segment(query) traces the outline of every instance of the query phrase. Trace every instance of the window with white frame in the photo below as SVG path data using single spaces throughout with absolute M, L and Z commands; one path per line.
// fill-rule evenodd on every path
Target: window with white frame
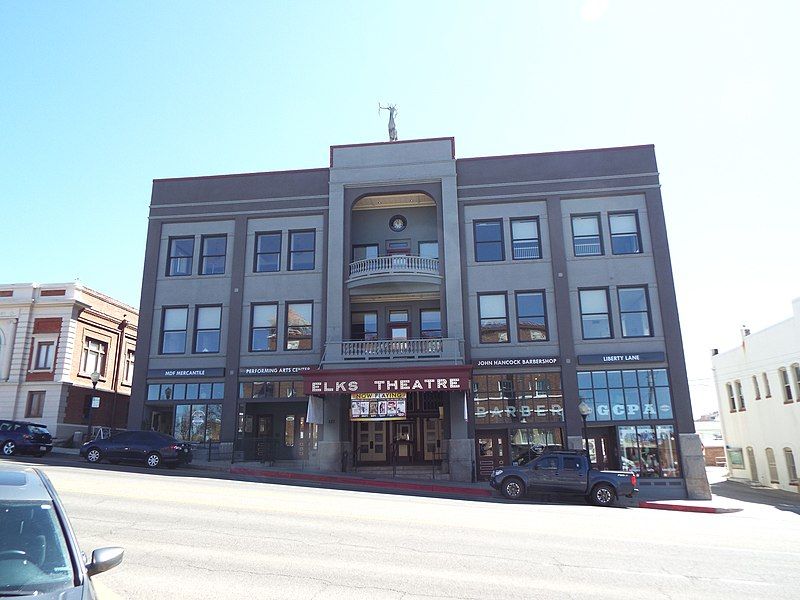
M 734 397 L 733 387 L 731 383 L 726 383 L 726 390 L 729 402 L 729 406 L 730 412 L 734 412 L 737 410 L 735 396 Z
M 793 402 L 793 392 L 792 387 L 787 369 L 781 368 L 779 371 L 780 380 L 783 387 L 784 403 L 788 403 Z
M 758 381 L 756 375 L 752 376 L 752 381 L 754 392 L 754 399 L 756 400 L 760 400 L 761 396 Z
M 130 385 L 132 381 L 135 355 L 135 351 L 131 349 L 127 349 L 125 360 L 124 383 L 125 383 Z
M 51 341 L 37 342 L 34 366 L 34 370 L 52 370 L 55 352 L 55 342 Z
M 105 367 L 107 344 L 103 342 L 90 338 L 85 338 L 83 346 L 83 351 L 81 365 L 81 371 L 85 374 L 89 374 L 97 372 L 102 376 L 105 372 Z
M 768 376 L 766 372 L 762 372 L 762 378 L 764 389 L 764 397 L 766 398 L 770 398 L 771 396 L 771 391 Z
M 43 415 L 43 411 L 45 396 L 45 391 L 30 391 L 28 395 L 25 413 L 25 418 L 41 418 Z
M 800 399 L 800 364 L 795 363 L 790 367 L 795 388 L 795 397 Z
M 741 382 L 737 380 L 734 383 L 734 387 L 736 394 L 738 402 L 738 410 L 742 411 L 746 410 L 745 402 L 742 390 Z
M 789 476 L 790 484 L 795 486 L 798 482 L 798 476 L 795 462 L 793 454 L 792 449 L 788 447 L 784 447 L 784 455 L 787 467 L 787 471 Z
M 779 478 L 775 455 L 772 448 L 766 448 L 766 456 L 769 470 L 770 480 L 771 483 L 779 483 Z

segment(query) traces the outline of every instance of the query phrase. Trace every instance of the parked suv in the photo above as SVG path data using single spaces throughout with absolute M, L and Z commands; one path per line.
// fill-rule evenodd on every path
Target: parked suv
M 37 456 L 42 456 L 52 451 L 52 437 L 44 424 L 22 421 L 0 420 L 0 455 L 7 457 L 20 453 L 33 454 Z
M 104 459 L 113 464 L 125 461 L 144 462 L 148 467 L 155 468 L 159 467 L 162 463 L 172 467 L 191 462 L 192 458 L 192 453 L 190 444 L 182 442 L 169 435 L 152 431 L 124 431 L 105 439 L 97 439 L 84 443 L 80 450 L 80 455 L 85 458 L 88 462 L 97 463 Z

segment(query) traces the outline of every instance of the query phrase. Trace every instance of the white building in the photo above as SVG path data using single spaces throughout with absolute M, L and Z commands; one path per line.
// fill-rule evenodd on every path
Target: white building
M 714 355 L 712 361 L 731 477 L 789 491 L 798 491 L 797 463 L 800 452 L 800 298 L 793 300 L 793 316 L 762 331 L 744 336 L 741 346 L 727 352 Z

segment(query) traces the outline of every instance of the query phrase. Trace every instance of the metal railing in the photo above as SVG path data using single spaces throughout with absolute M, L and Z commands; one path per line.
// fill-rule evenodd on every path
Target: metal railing
M 367 341 L 363 340 L 332 342 L 327 342 L 323 363 L 346 363 L 356 361 L 381 360 L 439 360 L 456 363 L 464 359 L 463 340 L 451 338 L 426 338 L 424 339 L 394 340 L 375 340 Z
M 350 263 L 349 276 L 351 280 L 374 275 L 407 273 L 439 276 L 439 260 L 435 258 L 409 255 L 391 255 L 364 259 Z

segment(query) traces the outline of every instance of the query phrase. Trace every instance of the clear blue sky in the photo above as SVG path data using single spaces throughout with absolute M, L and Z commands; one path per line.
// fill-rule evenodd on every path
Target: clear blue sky
M 377 115 L 377 101 L 397 103 L 400 139 L 455 135 L 458 157 L 654 143 L 659 164 L 693 397 L 699 411 L 715 407 L 708 350 L 736 346 L 742 323 L 756 330 L 791 315 L 791 299 L 800 295 L 798 272 L 798 193 L 792 181 L 800 169 L 800 86 L 798 78 L 800 3 L 639 1 L 459 2 L 34 2 L 6 0 L 0 4 L 0 199 L 3 211 L 0 282 L 79 280 L 137 307 L 152 178 L 327 166 L 329 145 L 384 140 L 386 117 Z

